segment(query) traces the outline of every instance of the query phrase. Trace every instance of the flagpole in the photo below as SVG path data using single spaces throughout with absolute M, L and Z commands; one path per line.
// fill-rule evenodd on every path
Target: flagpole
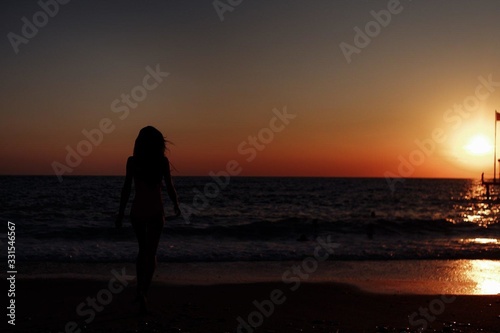
M 496 158 L 496 148 L 497 138 L 496 140 L 497 134 L 497 110 L 495 110 L 495 127 L 494 144 L 494 181 L 496 184 L 496 165 L 497 163 Z

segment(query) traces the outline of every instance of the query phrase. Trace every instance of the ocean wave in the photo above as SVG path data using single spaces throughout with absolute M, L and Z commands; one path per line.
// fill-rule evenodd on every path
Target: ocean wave
M 329 255 L 328 260 L 412 260 L 453 259 L 500 259 L 500 239 L 495 243 L 485 244 L 478 238 L 460 239 L 440 239 L 423 241 L 417 240 L 375 239 L 371 240 L 361 237 L 332 236 L 329 240 L 335 244 L 334 252 Z M 222 241 L 215 238 L 195 239 L 182 239 L 167 237 L 162 237 L 158 251 L 158 259 L 163 262 L 214 262 L 255 261 L 298 261 L 314 256 L 314 250 L 319 244 L 316 240 L 279 242 L 273 241 L 234 241 L 228 240 Z M 90 241 L 77 243 L 66 240 L 59 240 L 48 243 L 38 240 L 23 239 L 18 242 L 19 248 L 16 259 L 20 262 L 25 261 L 88 262 L 134 262 L 137 254 L 137 243 L 133 240 L 126 241 L 122 240 Z
M 336 260 L 445 259 L 473 258 L 494 259 L 500 258 L 500 220 L 497 216 L 500 209 L 500 200 L 485 200 L 480 196 L 481 188 L 479 183 L 469 180 L 409 179 L 398 189 L 397 196 L 388 190 L 386 179 L 285 178 L 251 178 L 235 177 L 219 196 L 209 200 L 205 208 L 192 215 L 188 223 L 182 218 L 167 218 L 158 255 L 162 261 L 221 261 L 300 260 L 312 254 L 318 237 L 330 237 L 340 246 L 329 259 Z M 22 260 L 59 261 L 134 261 L 137 249 L 136 238 L 128 220 L 120 230 L 114 229 L 114 220 L 119 204 L 119 195 L 124 177 L 69 177 L 61 184 L 50 177 L 0 177 L 1 220 L 16 222 L 17 259 Z M 207 177 L 182 177 L 175 180 L 180 201 L 186 203 L 193 202 L 193 188 L 203 189 L 203 185 L 212 180 Z M 173 208 L 167 203 L 165 208 L 167 212 Z
M 269 220 L 257 220 L 247 223 L 240 221 L 237 225 L 233 222 L 223 221 L 219 222 L 216 218 L 207 219 L 195 217 L 188 223 L 183 223 L 182 218 L 166 222 L 163 233 L 172 236 L 186 237 L 193 236 L 215 236 L 227 238 L 260 240 L 308 238 L 318 235 L 330 234 L 335 235 L 365 235 L 369 237 L 423 237 L 430 238 L 462 235 L 467 236 L 498 236 L 500 229 L 500 223 L 492 224 L 486 227 L 469 222 L 456 223 L 444 220 L 418 220 L 396 219 L 390 220 L 380 219 L 328 220 L 292 217 Z M 72 223 L 66 228 L 57 228 L 50 226 L 50 222 L 40 222 L 33 225 L 20 226 L 21 235 L 43 239 L 70 239 L 82 241 L 92 239 L 129 239 L 135 237 L 130 224 L 126 224 L 121 230 L 116 230 L 111 220 L 106 223 L 89 222 L 81 224 Z

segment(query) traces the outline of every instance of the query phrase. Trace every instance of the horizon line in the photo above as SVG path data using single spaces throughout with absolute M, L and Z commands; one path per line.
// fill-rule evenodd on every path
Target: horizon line
M 385 179 L 388 177 L 380 176 L 344 176 L 302 175 L 250 175 L 246 176 L 242 175 L 237 175 L 235 176 L 230 176 L 230 178 L 336 178 L 379 179 Z M 458 177 L 432 177 L 426 176 L 428 177 L 399 177 L 404 180 L 409 179 L 438 179 L 461 180 L 470 180 L 481 179 L 480 177 L 476 178 Z M 53 177 L 57 178 L 57 176 L 50 174 L 0 174 L 0 177 Z M 101 175 L 89 174 L 81 174 L 77 175 L 68 175 L 64 177 L 125 177 L 125 175 L 119 174 L 105 174 Z M 199 177 L 214 178 L 209 175 L 172 175 L 172 177 L 187 177 L 185 178 L 194 177 Z

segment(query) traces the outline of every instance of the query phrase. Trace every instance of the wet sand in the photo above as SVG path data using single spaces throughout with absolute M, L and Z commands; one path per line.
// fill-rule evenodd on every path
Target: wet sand
M 357 286 L 363 290 L 376 293 L 395 294 L 416 294 L 427 295 L 440 294 L 469 295 L 500 294 L 500 260 L 392 260 L 390 261 L 325 261 L 315 267 L 308 267 L 307 261 L 202 262 L 180 263 L 159 263 L 154 279 L 158 283 L 187 285 L 248 284 L 266 282 L 283 282 L 283 274 L 290 280 L 300 276 L 293 271 L 299 267 L 299 272 L 310 273 L 299 278 L 302 282 L 325 283 L 343 283 Z M 23 262 L 19 269 L 18 277 L 22 279 L 55 279 L 110 280 L 113 270 L 125 270 L 127 274 L 134 274 L 135 268 L 134 263 L 67 263 L 45 262 Z
M 351 285 L 331 282 L 327 283 L 288 283 L 279 282 L 212 284 L 169 284 L 157 282 L 151 287 L 149 298 L 149 314 L 140 316 L 137 305 L 133 303 L 135 282 L 112 277 L 120 276 L 120 271 L 108 279 L 46 278 L 18 279 L 16 286 L 16 324 L 14 332 L 89 332 L 300 332 L 415 332 L 427 322 L 429 332 L 500 332 L 500 295 L 459 295 L 455 298 L 448 296 L 375 293 L 363 291 Z M 13 326 L 7 326 L 10 332 Z

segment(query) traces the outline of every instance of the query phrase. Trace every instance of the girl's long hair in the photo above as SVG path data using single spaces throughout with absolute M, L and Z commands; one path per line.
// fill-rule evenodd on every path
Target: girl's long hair
M 139 179 L 151 184 L 155 184 L 161 182 L 164 168 L 169 166 L 165 157 L 166 145 L 167 141 L 161 132 L 152 126 L 148 126 L 141 129 L 135 141 L 133 153 L 135 164 L 134 175 Z

